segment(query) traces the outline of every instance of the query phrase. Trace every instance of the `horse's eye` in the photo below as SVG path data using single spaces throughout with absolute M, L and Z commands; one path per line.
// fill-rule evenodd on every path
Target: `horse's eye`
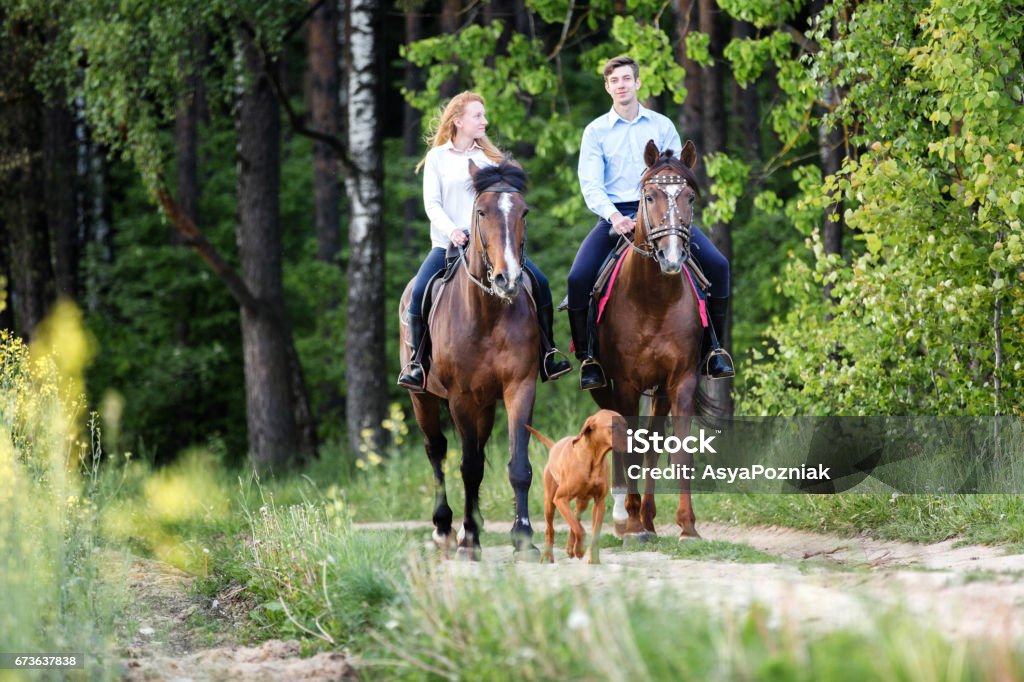
M 649 203 L 653 203 L 654 199 L 653 195 L 649 194 L 645 194 L 645 200 Z
M 522 214 L 524 218 L 529 213 L 529 209 L 524 209 Z
M 694 204 L 695 200 L 695 195 L 691 195 L 688 200 L 688 201 L 691 205 Z
M 482 209 L 478 209 L 477 211 L 477 215 L 482 218 L 486 216 L 486 212 Z

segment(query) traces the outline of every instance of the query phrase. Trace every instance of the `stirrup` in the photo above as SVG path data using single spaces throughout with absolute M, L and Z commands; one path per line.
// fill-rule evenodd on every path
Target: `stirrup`
M 422 393 L 426 392 L 425 383 L 426 385 L 426 374 L 421 363 L 412 360 L 403 369 L 398 378 L 397 385 L 407 389 L 412 393 Z M 418 369 L 423 380 L 418 384 L 413 376 L 413 372 Z
M 734 364 L 731 356 L 725 349 L 720 347 L 709 352 L 707 357 L 704 362 L 702 370 L 702 374 L 710 380 L 718 380 L 730 378 L 735 376 Z M 724 356 L 731 371 L 718 376 L 713 376 L 710 371 L 710 366 L 713 358 Z
M 541 364 L 541 372 L 545 377 L 546 381 L 554 380 L 572 371 L 571 363 L 567 355 L 562 352 L 558 349 L 553 347 L 544 354 Z M 554 357 L 561 356 L 565 363 L 565 368 L 552 374 L 545 374 L 543 369 L 547 366 L 548 359 Z
M 593 390 L 607 386 L 607 379 L 602 366 L 598 361 L 591 357 L 588 357 L 582 361 L 580 368 L 580 390 Z M 587 387 L 583 387 L 583 378 L 584 370 L 591 366 L 595 366 L 600 374 L 600 383 Z

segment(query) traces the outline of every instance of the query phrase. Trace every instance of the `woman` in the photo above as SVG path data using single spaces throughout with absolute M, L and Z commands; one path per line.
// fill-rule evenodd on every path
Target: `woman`
M 426 329 L 421 314 L 422 299 L 429 279 L 444 267 L 446 250 L 449 241 L 461 247 L 466 244 L 475 196 L 469 181 L 468 159 L 472 159 L 477 166 L 494 165 L 502 160 L 503 154 L 486 136 L 487 121 L 482 96 L 471 92 L 463 92 L 452 99 L 443 111 L 429 151 L 416 168 L 417 172 L 424 167 L 423 193 L 426 212 L 430 220 L 431 249 L 416 275 L 411 300 L 408 309 L 411 337 L 413 341 L 412 359 L 400 375 L 397 384 L 417 392 L 425 390 L 426 374 L 418 354 Z M 538 319 L 541 331 L 541 374 L 544 381 L 556 378 L 572 370 L 570 364 L 552 344 L 552 299 L 548 282 L 542 272 L 527 258 L 525 264 L 539 290 L 536 297 Z

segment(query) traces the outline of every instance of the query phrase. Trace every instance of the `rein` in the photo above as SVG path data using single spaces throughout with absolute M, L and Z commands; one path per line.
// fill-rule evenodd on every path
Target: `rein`
M 494 296 L 510 304 L 504 297 L 495 292 L 493 287 L 493 265 L 487 255 L 486 244 L 480 225 L 480 217 L 476 206 L 480 196 L 485 192 L 508 193 L 521 194 L 520 190 L 508 186 L 490 187 L 477 194 L 473 206 L 473 218 L 472 231 L 480 245 L 480 251 L 486 270 L 487 280 L 492 284 L 486 285 L 471 273 L 466 254 L 466 247 L 458 246 L 459 254 L 467 275 L 472 282 L 487 294 Z M 520 263 L 524 268 L 526 239 L 525 235 L 526 225 L 523 217 L 524 233 L 519 256 Z

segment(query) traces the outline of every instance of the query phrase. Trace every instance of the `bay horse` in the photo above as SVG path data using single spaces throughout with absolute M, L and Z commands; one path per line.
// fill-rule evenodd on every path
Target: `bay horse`
M 678 432 L 688 433 L 692 417 L 707 406 L 699 397 L 699 358 L 703 330 L 699 300 L 683 268 L 687 258 L 695 200 L 699 192 L 693 169 L 697 158 L 696 146 L 688 140 L 676 159 L 672 150 L 660 151 L 652 140 L 648 142 L 643 153 L 647 169 L 641 180 L 641 199 L 631 246 L 622 263 L 598 328 L 598 346 L 609 385 L 590 391 L 599 407 L 637 416 L 642 393 L 654 392 L 650 410 L 655 418 L 672 414 Z M 627 537 L 643 539 L 655 532 L 653 521 L 656 511 L 652 481 L 648 480 L 641 503 L 639 493 L 626 495 L 627 520 L 624 528 L 617 528 Z M 698 537 L 688 481 L 681 478 L 676 522 L 681 528 L 680 538 Z M 626 483 L 621 461 L 613 469 L 613 491 L 621 491 Z M 672 463 L 693 466 L 693 455 L 680 452 L 672 457 Z M 658 454 L 647 454 L 644 466 L 655 466 Z
M 433 351 L 425 393 L 410 393 L 417 422 L 424 436 L 425 449 L 433 469 L 435 484 L 434 541 L 447 556 L 456 539 L 452 526 L 453 513 L 447 501 L 443 466 L 448 446 L 441 425 L 441 404 L 445 400 L 462 443 L 461 471 L 465 490 L 464 533 L 456 548 L 458 556 L 479 560 L 482 519 L 479 509 L 479 491 L 484 472 L 484 449 L 493 428 L 497 400 L 504 401 L 508 420 L 510 458 L 508 472 L 515 499 L 515 519 L 510 534 L 517 559 L 539 559 L 540 552 L 532 542 L 533 531 L 528 513 L 528 494 L 532 479 L 526 424 L 531 422 L 539 367 L 538 353 L 539 335 L 534 305 L 523 284 L 527 207 L 522 195 L 527 185 L 526 173 L 508 158 L 500 164 L 480 168 L 469 159 L 469 172 L 476 195 L 469 241 L 461 255 L 462 266 L 435 299 L 427 323 Z M 409 327 L 404 322 L 400 326 L 400 354 L 403 367 L 410 360 Z M 400 298 L 400 321 L 411 297 L 411 281 Z

